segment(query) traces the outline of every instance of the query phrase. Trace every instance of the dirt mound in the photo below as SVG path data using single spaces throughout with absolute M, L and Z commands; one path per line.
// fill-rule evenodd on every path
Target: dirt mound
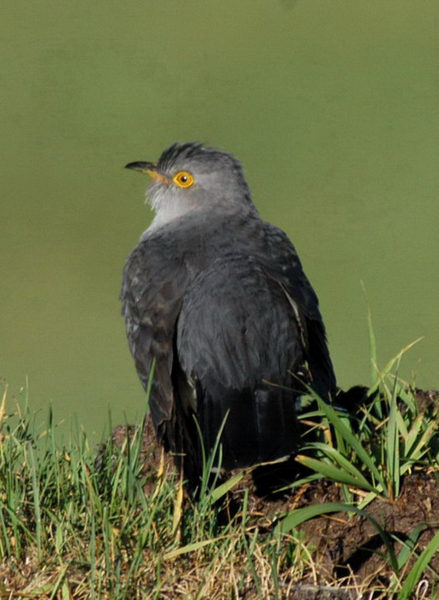
M 361 586 L 387 586 L 393 573 L 383 556 L 387 553 L 383 539 L 370 517 L 375 520 L 385 533 L 397 555 L 406 541 L 418 527 L 421 531 L 417 540 L 417 556 L 426 547 L 439 527 L 439 483 L 437 470 L 426 468 L 415 468 L 403 478 L 401 493 L 394 502 L 377 498 L 363 510 L 369 516 L 349 513 L 335 513 L 314 518 L 302 524 L 299 529 L 304 532 L 308 547 L 312 549 L 319 581 L 338 580 Z M 245 493 L 248 489 L 248 510 L 250 517 L 259 528 L 269 532 L 282 516 L 295 509 L 320 503 L 345 502 L 340 484 L 323 479 L 306 484 L 291 491 L 274 494 L 267 491 L 267 482 L 273 473 L 263 469 L 246 475 L 228 496 L 228 515 L 238 512 Z M 172 471 L 172 459 L 164 456 L 161 449 L 156 444 L 152 423 L 148 420 L 144 428 L 141 452 L 144 474 L 151 475 L 148 485 L 152 491 L 155 484 L 154 474 L 166 464 Z M 439 392 L 418 392 L 416 397 L 424 412 L 437 411 Z M 120 448 L 125 444 L 127 436 L 132 438 L 136 428 L 119 426 L 113 431 L 112 444 Z M 425 574 L 425 579 L 431 583 L 437 579 L 439 571 L 439 555 L 435 555 L 430 563 L 430 567 Z M 282 465 L 279 481 L 286 481 L 293 472 L 297 478 L 298 463 L 292 462 Z M 409 570 L 415 561 L 414 556 L 405 566 Z M 304 598 L 304 589 L 294 597 Z

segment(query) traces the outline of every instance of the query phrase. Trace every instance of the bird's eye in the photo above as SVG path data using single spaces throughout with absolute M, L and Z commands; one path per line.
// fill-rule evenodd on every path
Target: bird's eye
M 190 187 L 195 183 L 195 179 L 194 178 L 190 173 L 185 171 L 181 171 L 174 176 L 173 180 L 175 184 L 182 188 L 186 188 Z

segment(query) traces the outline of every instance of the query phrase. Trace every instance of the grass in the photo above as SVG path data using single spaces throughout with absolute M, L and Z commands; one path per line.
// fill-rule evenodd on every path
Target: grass
M 353 498 L 349 491 L 349 486 L 369 492 L 358 507 L 363 508 L 379 495 L 393 503 L 400 494 L 403 476 L 417 466 L 437 465 L 439 461 L 438 422 L 437 411 L 433 410 L 427 413 L 420 408 L 409 386 L 392 373 L 392 367 L 396 364 L 398 369 L 402 354 L 409 349 L 412 345 L 404 349 L 381 371 L 377 372 L 375 381 L 367 394 L 369 400 L 356 418 L 326 404 L 316 396 L 319 411 L 301 416 L 303 420 L 321 416 L 320 427 L 328 433 L 325 443 L 316 442 L 303 446 L 302 451 L 311 451 L 312 456 L 300 455 L 297 460 L 306 467 L 343 484 L 346 500 L 352 502 Z
M 405 480 L 413 473 L 437 474 L 439 465 L 438 410 L 420 410 L 413 391 L 395 375 L 402 352 L 381 371 L 376 368 L 368 399 L 353 416 L 315 399 L 316 409 L 302 415 L 302 421 L 313 422 L 321 437 L 305 443 L 297 460 L 309 470 L 295 485 L 291 499 L 279 507 L 274 503 L 263 510 L 243 483 L 246 473 L 238 473 L 225 483 L 209 482 L 206 474 L 200 501 L 196 504 L 185 496 L 182 482 L 163 456 L 154 469 L 145 470 L 144 425 L 134 428 L 121 444 L 109 443 L 97 452 L 80 429 L 60 445 L 51 412 L 42 431 L 28 408 L 6 400 L 6 392 L 0 407 L 0 599 L 13 598 L 69 599 L 256 598 L 290 598 L 309 598 L 318 592 L 329 598 L 439 598 L 439 582 L 432 563 L 439 550 L 439 522 L 418 522 L 404 537 L 387 529 L 382 521 L 368 509 L 378 502 L 388 507 L 397 506 L 403 495 Z M 357 519 L 367 520 L 382 542 L 375 554 L 380 564 L 376 578 L 345 576 L 345 580 L 321 572 L 317 547 L 303 528 L 318 519 L 331 519 L 333 514 L 352 523 Z M 296 500 L 320 478 L 333 483 L 342 495 L 341 502 L 319 502 L 290 510 Z M 226 518 L 225 501 L 236 492 L 239 508 Z M 206 457 L 206 473 L 213 458 Z

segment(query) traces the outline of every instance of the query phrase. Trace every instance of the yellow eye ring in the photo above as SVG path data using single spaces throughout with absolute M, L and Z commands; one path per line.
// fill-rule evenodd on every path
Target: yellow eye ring
M 195 182 L 195 180 L 191 173 L 190 173 L 186 171 L 181 171 L 174 176 L 173 181 L 175 184 L 182 188 L 187 188 L 192 186 Z

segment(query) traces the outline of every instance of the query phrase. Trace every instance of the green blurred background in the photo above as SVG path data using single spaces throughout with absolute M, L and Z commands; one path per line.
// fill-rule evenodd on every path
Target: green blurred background
M 19 0 L 4 5 L 1 23 L 1 270 L 0 373 L 16 397 L 28 378 L 31 409 L 45 410 L 52 403 L 57 422 L 76 413 L 89 432 L 102 433 L 110 405 L 114 422 L 137 419 L 146 405 L 127 347 L 118 299 L 121 273 L 127 255 L 152 217 L 143 202 L 146 179 L 122 168 L 128 161 L 156 159 L 163 148 L 174 141 L 201 140 L 235 153 L 243 163 L 262 217 L 282 227 L 292 237 L 320 299 L 339 382 L 343 387 L 369 382 L 367 307 L 371 307 L 382 365 L 408 343 L 425 335 L 404 361 L 403 375 L 409 379 L 416 370 L 418 385 L 437 388 L 438 305 L 439 73 L 439 3 L 435 0 L 228 0 L 96 1 L 86 0 L 26 2 Z

